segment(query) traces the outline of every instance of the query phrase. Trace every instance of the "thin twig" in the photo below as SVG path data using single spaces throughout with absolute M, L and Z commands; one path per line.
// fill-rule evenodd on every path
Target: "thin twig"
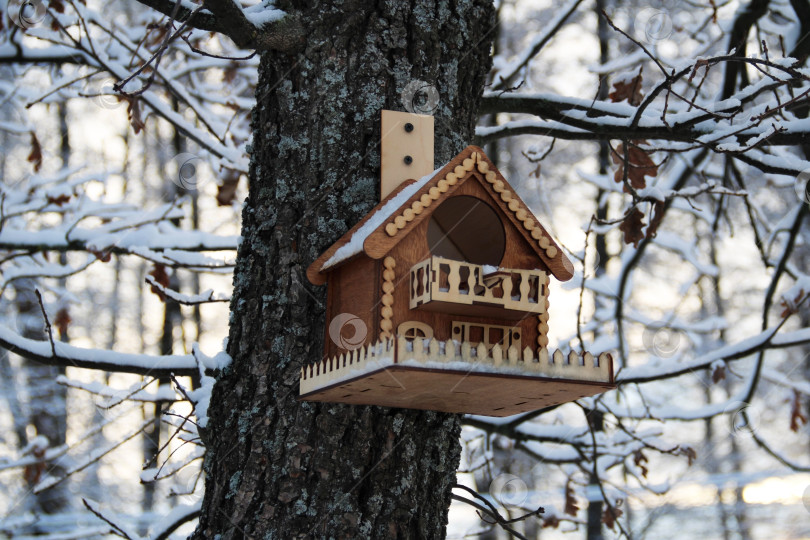
M 37 295 L 39 305 L 46 325 L 46 329 L 49 339 L 51 346 L 52 355 L 56 358 L 57 354 L 55 347 L 55 342 L 53 336 L 52 327 L 45 309 L 42 297 L 40 291 L 37 289 L 35 289 L 36 297 Z
M 85 507 L 92 513 L 112 527 L 113 530 L 111 532 L 129 540 L 133 540 L 131 536 L 127 532 L 122 529 L 116 524 L 109 519 L 90 505 L 86 499 L 82 497 L 82 501 Z
M 451 498 L 460 502 L 463 502 L 475 508 L 479 511 L 479 516 L 481 516 L 481 512 L 491 515 L 491 511 L 489 509 L 472 500 L 452 493 Z M 528 538 L 524 536 L 511 527 L 506 523 L 497 522 L 499 526 L 520 540 L 528 540 Z

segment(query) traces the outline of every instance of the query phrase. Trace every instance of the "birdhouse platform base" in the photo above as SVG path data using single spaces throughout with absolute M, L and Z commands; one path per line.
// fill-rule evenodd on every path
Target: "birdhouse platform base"
M 418 340 L 414 343 L 401 339 L 388 340 L 302 369 L 300 400 L 407 408 L 502 417 L 540 409 L 600 393 L 613 388 L 612 359 L 608 353 L 595 357 L 587 353 L 565 355 L 559 351 L 550 356 L 544 350 L 535 358 L 527 347 L 521 356 L 512 348 L 503 359 L 498 351 L 456 342 L 438 343 L 433 340 L 425 345 Z

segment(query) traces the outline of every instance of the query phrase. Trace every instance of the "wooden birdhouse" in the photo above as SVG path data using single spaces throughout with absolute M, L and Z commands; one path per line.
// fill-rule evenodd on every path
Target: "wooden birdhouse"
M 497 416 L 505 416 L 566 402 L 614 388 L 611 356 L 547 350 L 549 278 L 565 281 L 574 275 L 571 262 L 481 149 L 471 145 L 438 170 L 433 171 L 433 117 L 383 111 L 381 152 L 382 202 L 309 266 L 306 276 L 314 284 L 327 284 L 326 318 L 328 324 L 323 361 L 302 368 L 299 394 L 303 400 L 365 404 Z

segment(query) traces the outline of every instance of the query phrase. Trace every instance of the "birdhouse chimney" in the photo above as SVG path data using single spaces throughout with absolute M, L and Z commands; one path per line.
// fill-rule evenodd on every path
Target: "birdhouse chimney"
M 382 110 L 381 122 L 381 201 L 404 181 L 410 179 L 419 179 L 434 171 L 434 120 L 433 116 L 394 111 Z

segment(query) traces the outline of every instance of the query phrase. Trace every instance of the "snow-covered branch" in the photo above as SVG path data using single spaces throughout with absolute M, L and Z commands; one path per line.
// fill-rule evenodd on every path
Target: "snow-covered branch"
M 51 343 L 24 338 L 6 326 L 0 324 L 0 346 L 25 358 L 50 365 L 66 366 L 115 372 L 132 373 L 157 377 L 173 374 L 180 375 L 195 375 L 199 373 L 198 363 L 193 355 L 173 355 L 153 356 L 145 354 L 124 353 L 113 351 L 82 348 L 56 341 L 52 350 Z
M 229 37 L 241 48 L 263 50 L 276 50 L 284 52 L 293 52 L 302 47 L 305 34 L 300 22 L 294 15 L 287 15 L 283 11 L 260 5 L 262 9 L 252 13 L 246 13 L 239 4 L 231 0 L 205 0 L 203 4 L 205 9 L 198 8 L 193 10 L 179 0 L 137 0 L 141 3 L 175 20 L 185 23 L 194 28 L 221 33 Z

